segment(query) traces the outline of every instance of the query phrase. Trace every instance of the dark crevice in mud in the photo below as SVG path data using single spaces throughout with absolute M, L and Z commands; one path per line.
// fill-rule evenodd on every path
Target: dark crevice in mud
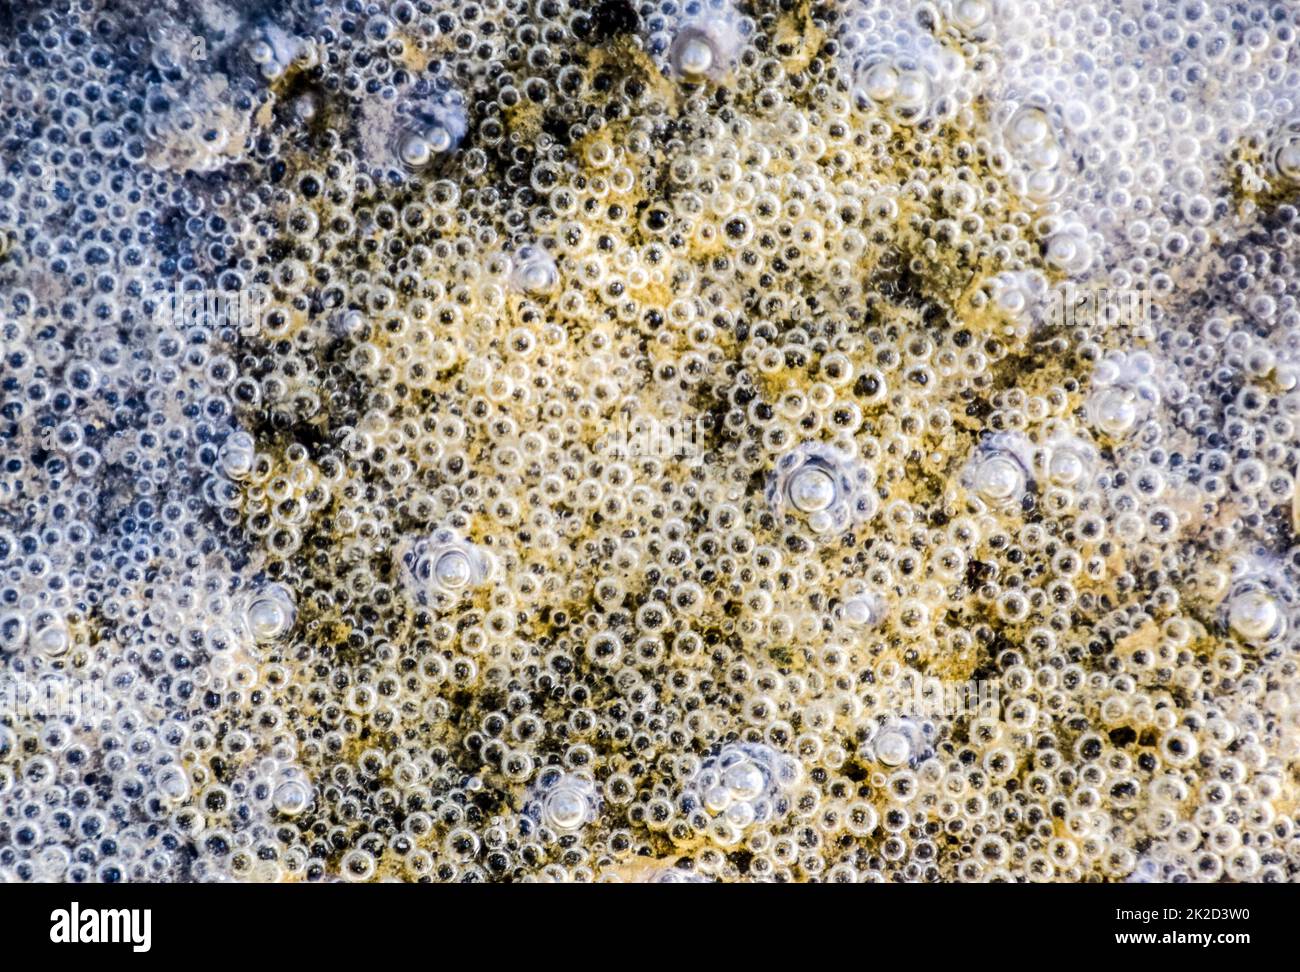
M 604 44 L 619 36 L 636 32 L 641 24 L 635 3 L 630 0 L 596 0 L 593 9 L 585 16 L 580 16 L 574 26 L 575 35 L 581 40 L 597 45 Z

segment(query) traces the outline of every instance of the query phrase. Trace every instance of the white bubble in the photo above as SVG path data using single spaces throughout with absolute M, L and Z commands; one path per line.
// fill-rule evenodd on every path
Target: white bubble
M 1282 178 L 1293 183 L 1300 183 L 1300 116 L 1281 125 L 1271 141 L 1271 159 L 1273 167 Z
M 297 619 L 297 610 L 293 592 L 280 583 L 270 583 L 247 598 L 243 619 L 245 628 L 256 642 L 266 644 L 283 639 L 292 629 Z
M 1084 483 L 1091 474 L 1095 465 L 1095 450 L 1074 436 L 1063 434 L 1048 443 L 1045 453 L 1047 478 L 1056 485 L 1071 487 Z
M 310 806 L 312 801 L 312 787 L 299 772 L 289 770 L 282 773 L 272 792 L 272 806 L 277 813 L 287 817 L 298 816 Z
M 1032 447 L 1021 433 L 1004 433 L 990 438 L 980 445 L 972 455 L 962 476 L 963 483 L 983 501 L 994 507 L 1008 506 L 1019 502 L 1029 489 Z
M 909 739 L 903 732 L 896 730 L 889 730 L 881 734 L 877 739 L 875 748 L 878 760 L 888 766 L 897 766 L 907 762 L 911 755 L 911 745 Z
M 853 585 L 842 601 L 839 611 L 841 619 L 850 627 L 858 629 L 879 626 L 887 617 L 887 605 L 884 597 L 873 591 L 864 589 L 857 585 Z
M 783 455 L 769 479 L 766 493 L 769 504 L 778 512 L 789 511 L 803 521 L 815 535 L 829 535 L 847 530 L 851 525 L 869 520 L 876 512 L 877 502 L 872 489 L 874 478 L 869 468 L 860 461 L 833 447 L 808 443 Z
M 553 766 L 541 772 L 530 790 L 525 812 L 536 823 L 559 835 L 576 833 L 595 819 L 601 804 L 598 791 L 593 781 L 585 775 L 564 772 Z
M 444 604 L 485 583 L 493 575 L 495 561 L 488 550 L 463 538 L 454 529 L 438 529 L 430 537 L 418 538 L 408 544 L 401 558 L 405 580 L 417 601 L 422 604 Z
M 1232 630 L 1247 643 L 1258 645 L 1280 640 L 1287 630 L 1288 620 L 1280 601 L 1264 582 L 1247 580 L 1238 585 L 1228 598 L 1227 619 Z
M 520 247 L 512 259 L 511 282 L 519 291 L 533 295 L 545 294 L 555 289 L 559 282 L 559 271 L 555 260 L 544 247 L 533 245 Z
M 785 810 L 787 791 L 801 780 L 802 771 L 798 761 L 760 743 L 728 743 L 714 756 L 705 761 L 687 787 L 684 798 L 686 809 L 700 808 L 709 820 L 710 833 L 722 843 L 732 843 L 745 830 L 754 824 L 767 821 Z
M 160 771 L 157 778 L 157 787 L 159 792 L 169 800 L 176 803 L 182 802 L 188 798 L 191 792 L 191 788 L 188 776 L 182 769 L 176 766 L 167 766 Z
M 922 726 L 908 718 L 891 718 L 880 726 L 866 748 L 867 754 L 885 767 L 892 768 L 906 765 L 914 767 L 934 754 L 933 749 Z
M 804 467 L 795 472 L 790 480 L 788 492 L 790 502 L 795 509 L 803 513 L 812 513 L 824 511 L 835 502 L 837 493 L 835 479 L 827 470 L 815 467 Z
M 680 80 L 692 82 L 721 80 L 733 69 L 742 44 L 736 11 L 729 3 L 703 4 L 703 9 L 679 24 L 668 51 L 668 64 L 672 74 Z
M 58 657 L 66 653 L 71 645 L 71 640 L 67 627 L 61 619 L 54 617 L 47 617 L 36 622 L 30 635 L 30 645 L 45 656 Z
M 241 430 L 231 433 L 221 448 L 219 455 L 220 470 L 231 480 L 241 480 L 247 478 L 252 472 L 255 456 L 255 444 L 251 435 Z
M 1085 412 L 1094 426 L 1109 437 L 1121 439 L 1127 437 L 1142 423 L 1152 416 L 1160 400 L 1160 393 L 1153 379 L 1153 363 L 1149 355 L 1135 353 L 1131 355 L 1120 355 L 1102 362 L 1094 369 L 1092 390 L 1086 402 Z

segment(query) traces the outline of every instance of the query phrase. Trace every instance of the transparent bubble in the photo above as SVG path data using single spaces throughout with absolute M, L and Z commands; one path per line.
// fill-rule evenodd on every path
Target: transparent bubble
M 1149 358 L 1139 354 L 1131 356 L 1121 354 L 1102 362 L 1093 372 L 1093 387 L 1086 402 L 1086 411 L 1089 419 L 1098 430 L 1114 438 L 1124 438 L 1132 433 L 1155 412 L 1161 397 L 1159 389 L 1153 377 L 1153 367 Z
M 1096 449 L 1076 436 L 1062 432 L 1048 441 L 1044 454 L 1047 479 L 1056 486 L 1079 487 L 1086 485 L 1095 471 L 1097 460 Z
M 435 161 L 455 151 L 468 133 L 468 117 L 463 97 L 455 90 L 445 89 L 416 102 L 402 106 L 404 112 L 392 137 L 392 151 L 398 162 L 408 170 L 417 171 L 427 168 Z
M 157 791 L 171 801 L 179 803 L 188 798 L 191 792 L 191 787 L 189 779 L 185 772 L 178 767 L 170 766 L 163 768 L 159 773 L 157 779 Z
M 67 652 L 71 645 L 71 638 L 66 626 L 61 619 L 51 618 L 43 622 L 39 621 L 34 625 L 29 638 L 29 642 L 32 648 L 47 656 L 56 657 L 60 656 Z
M 279 583 L 270 583 L 248 597 L 243 612 L 242 620 L 245 629 L 256 642 L 263 644 L 273 643 L 286 637 L 293 628 L 297 619 L 296 601 L 291 590 Z
M 766 821 L 785 810 L 787 791 L 797 784 L 802 774 L 799 762 L 765 745 L 756 743 L 729 743 L 704 762 L 686 790 L 684 804 L 688 812 L 698 808 L 710 818 L 718 818 L 726 825 L 720 833 L 742 832 L 754 824 Z
M 1247 644 L 1262 645 L 1281 642 L 1290 627 L 1288 607 L 1280 578 L 1274 579 L 1255 573 L 1247 573 L 1232 586 L 1223 609 L 1224 619 L 1231 632 Z
M 599 794 L 593 781 L 583 775 L 564 772 L 552 766 L 541 772 L 530 790 L 525 813 L 539 825 L 559 835 L 576 833 L 595 819 L 601 805 Z
M 805 444 L 782 456 L 768 481 L 767 492 L 768 502 L 776 511 L 798 517 L 815 534 L 824 535 L 841 532 L 853 525 L 870 519 L 876 512 L 877 502 L 871 488 L 875 477 L 865 464 L 830 446 Z
M 490 552 L 478 545 L 466 540 L 453 529 L 438 529 L 428 537 L 416 539 L 408 544 L 401 558 L 405 580 L 417 602 L 430 605 L 450 602 L 487 582 L 494 573 L 495 561 Z
M 1006 14 L 1005 4 L 999 0 L 944 0 L 941 6 L 945 19 L 962 34 L 974 39 L 985 40 L 996 37 L 1002 19 Z
M 271 23 L 266 23 L 248 45 L 248 57 L 260 70 L 262 77 L 269 81 L 282 77 L 289 67 L 304 51 L 303 41 Z
M 286 768 L 279 773 L 272 791 L 272 804 L 275 811 L 285 817 L 295 817 L 306 811 L 312 803 L 313 791 L 310 783 L 298 769 Z
M 1094 258 L 1093 246 L 1085 228 L 1080 223 L 1068 223 L 1049 235 L 1044 242 L 1044 257 L 1048 264 L 1053 268 L 1072 275 L 1082 275 L 1092 266 Z
M 7 652 L 15 652 L 26 642 L 28 635 L 28 620 L 24 613 L 16 611 L 8 611 L 0 615 L 0 644 Z
M 880 726 L 866 747 L 867 755 L 889 769 L 906 765 L 914 768 L 933 755 L 933 748 L 923 726 L 910 718 L 890 718 Z
M 1270 149 L 1272 167 L 1280 177 L 1292 183 L 1300 183 L 1300 118 L 1293 118 L 1280 126 L 1272 139 Z
M 893 31 L 881 26 L 868 35 L 862 44 L 862 53 L 853 67 L 853 93 L 860 107 L 879 109 L 898 122 L 913 124 L 931 117 L 946 117 L 955 108 L 951 96 L 966 67 L 961 55 L 940 45 L 929 33 L 909 24 Z
M 1034 271 L 1005 271 L 996 275 L 991 282 L 991 293 L 996 306 L 1014 319 L 1027 319 L 1042 302 L 1046 292 L 1046 282 L 1041 273 Z
M 668 51 L 668 63 L 673 75 L 683 81 L 697 82 L 705 80 L 719 81 L 733 70 L 742 44 L 736 11 L 729 3 L 702 4 L 698 13 L 688 15 L 678 24 Z
M 878 592 L 870 589 L 865 583 L 859 581 L 848 584 L 838 610 L 838 616 L 846 625 L 853 629 L 861 629 L 877 627 L 884 622 L 888 614 L 888 604 L 886 598 Z
M 251 435 L 243 431 L 236 431 L 231 434 L 221 448 L 219 459 L 220 469 L 229 479 L 238 480 L 247 478 L 252 472 L 255 456 L 255 444 Z
M 994 507 L 1017 505 L 1031 488 L 1032 446 L 1021 434 L 1001 434 L 990 437 L 979 446 L 971 457 L 962 477 L 963 484 L 984 502 Z
M 530 245 L 522 247 L 515 253 L 512 261 L 511 282 L 519 291 L 532 295 L 539 295 L 551 292 L 558 286 L 560 278 L 555 260 L 546 249 L 540 246 Z

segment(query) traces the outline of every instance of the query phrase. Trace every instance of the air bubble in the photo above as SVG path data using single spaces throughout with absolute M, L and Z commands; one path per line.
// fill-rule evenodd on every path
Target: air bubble
M 805 444 L 780 458 L 767 486 L 768 501 L 777 512 L 787 512 L 805 522 L 813 533 L 823 535 L 841 532 L 855 523 L 870 519 L 876 511 L 876 499 L 871 490 L 873 476 L 866 465 L 833 447 Z
M 1276 582 L 1261 575 L 1249 574 L 1234 584 L 1226 600 L 1225 619 L 1230 630 L 1247 644 L 1258 646 L 1280 642 L 1288 631 L 1289 621 L 1285 603 L 1279 595 Z
M 559 835 L 574 834 L 594 820 L 600 808 L 599 794 L 594 783 L 588 777 L 549 768 L 541 773 L 531 789 L 526 814 L 541 826 Z
M 259 644 L 268 644 L 282 639 L 293 629 L 297 616 L 297 610 L 293 593 L 282 584 L 271 583 L 249 597 L 243 615 L 243 623 L 250 636 Z
M 684 799 L 686 810 L 702 810 L 706 820 L 716 820 L 723 825 L 713 833 L 727 842 L 757 823 L 762 823 L 785 811 L 787 791 L 799 782 L 801 772 L 798 762 L 760 743 L 729 743 L 705 762 L 691 782 Z
M 902 718 L 891 718 L 878 728 L 868 746 L 869 756 L 887 768 L 906 766 L 915 767 L 933 755 L 933 749 L 922 726 L 912 719 Z
M 1119 353 L 1115 358 L 1102 362 L 1093 373 L 1093 388 L 1088 397 L 1086 407 L 1088 418 L 1099 431 L 1113 438 L 1122 439 L 1130 435 L 1153 414 L 1160 401 L 1160 391 L 1153 378 L 1149 359 L 1142 355 L 1128 356 Z
M 1003 507 L 1019 504 L 1022 498 L 1031 487 L 1032 447 L 1022 435 L 1002 434 L 990 438 L 980 445 L 970 459 L 963 477 L 964 485 L 983 501 L 993 507 Z
M 552 292 L 559 284 L 559 272 L 554 258 L 542 246 L 531 245 L 522 247 L 515 253 L 512 261 L 511 282 L 519 291 L 532 295 L 542 295 Z
M 280 772 L 272 792 L 272 804 L 276 813 L 289 818 L 299 816 L 310 807 L 313 795 L 311 786 L 299 770 L 288 768 Z
M 223 445 L 219 455 L 219 462 L 222 473 L 233 480 L 244 480 L 252 473 L 255 457 L 255 444 L 251 435 L 242 431 L 236 431 L 231 434 Z
M 462 538 L 454 529 L 439 529 L 430 536 L 413 541 L 401 556 L 406 581 L 418 603 L 426 605 L 440 604 L 455 600 L 483 584 L 492 577 L 494 570 L 494 558 L 487 550 Z
M 735 11 L 728 3 L 705 4 L 700 12 L 686 19 L 678 26 L 668 51 L 668 62 L 674 76 L 683 81 L 696 82 L 707 80 L 718 81 L 724 78 L 733 68 L 742 44 Z

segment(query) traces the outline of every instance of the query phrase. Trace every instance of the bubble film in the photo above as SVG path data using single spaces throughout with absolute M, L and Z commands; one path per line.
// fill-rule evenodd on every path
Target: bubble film
M 21 0 L 0 6 L 0 880 L 18 882 L 589 882 L 1294 881 L 1300 873 L 1300 782 L 1300 7 L 1287 0 L 240 0 Z

